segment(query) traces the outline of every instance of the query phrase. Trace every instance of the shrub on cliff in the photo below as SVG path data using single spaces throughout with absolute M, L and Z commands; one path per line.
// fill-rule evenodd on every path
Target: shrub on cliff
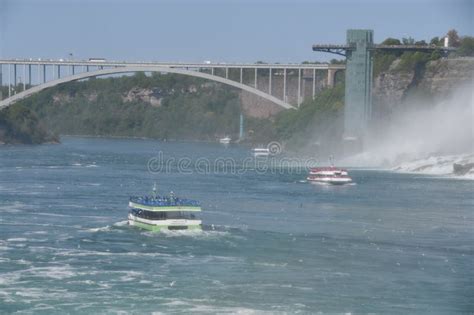
M 460 56 L 474 56 L 474 37 L 472 37 L 466 36 L 462 38 L 461 41 L 460 45 L 456 53 Z
M 0 141 L 6 143 L 38 144 L 48 142 L 57 142 L 58 138 L 47 130 L 43 122 L 38 118 L 36 114 L 26 107 L 19 104 L 16 104 L 0 111 Z

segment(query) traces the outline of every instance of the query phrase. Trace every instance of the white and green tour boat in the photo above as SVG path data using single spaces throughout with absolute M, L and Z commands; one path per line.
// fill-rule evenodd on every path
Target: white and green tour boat
M 129 206 L 131 209 L 128 216 L 128 225 L 135 226 L 155 232 L 166 230 L 201 230 L 201 221 L 194 214 L 201 211 L 201 207 L 198 201 L 176 197 L 172 192 L 167 196 L 160 196 L 156 194 L 156 188 L 153 188 L 153 196 L 131 196 L 129 202 Z

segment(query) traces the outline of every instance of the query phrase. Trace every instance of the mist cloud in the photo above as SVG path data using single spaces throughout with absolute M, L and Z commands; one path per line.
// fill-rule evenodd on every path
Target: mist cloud
M 348 158 L 347 164 L 357 166 L 394 166 L 400 163 L 434 156 L 458 154 L 469 154 L 474 153 L 474 134 L 473 130 L 474 120 L 474 85 L 471 83 L 458 89 L 447 99 L 438 102 L 434 104 L 420 103 L 413 102 L 408 104 L 393 117 L 389 123 L 379 130 L 372 130 L 365 147 L 364 153 Z

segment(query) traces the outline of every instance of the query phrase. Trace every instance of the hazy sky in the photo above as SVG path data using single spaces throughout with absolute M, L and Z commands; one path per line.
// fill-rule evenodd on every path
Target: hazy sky
M 253 62 L 259 60 L 281 62 L 298 62 L 306 60 L 327 60 L 334 56 L 311 52 L 311 46 L 315 43 L 344 43 L 346 28 L 374 28 L 376 43 L 388 37 L 411 37 L 428 40 L 435 36 L 443 36 L 449 29 L 456 28 L 461 35 L 473 35 L 474 0 L 423 0 L 307 1 L 289 0 L 285 1 L 189 0 L 148 1 L 140 0 L 117 1 L 93 0 L 0 0 L 0 56 L 4 58 L 67 58 L 69 53 L 73 53 L 74 58 L 102 57 L 113 60 L 155 61 L 180 61 Z

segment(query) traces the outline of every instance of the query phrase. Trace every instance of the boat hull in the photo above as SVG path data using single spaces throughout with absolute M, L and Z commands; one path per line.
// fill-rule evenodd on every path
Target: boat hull
M 156 232 L 164 231 L 183 230 L 202 230 L 201 220 L 188 220 L 184 219 L 162 220 L 150 220 L 141 218 L 134 215 L 130 213 L 128 217 L 128 225 L 138 227 L 149 231 Z
M 352 179 L 348 178 L 325 178 L 323 177 L 315 179 L 310 177 L 308 177 L 307 180 L 312 183 L 330 184 L 333 185 L 342 185 L 352 183 Z

